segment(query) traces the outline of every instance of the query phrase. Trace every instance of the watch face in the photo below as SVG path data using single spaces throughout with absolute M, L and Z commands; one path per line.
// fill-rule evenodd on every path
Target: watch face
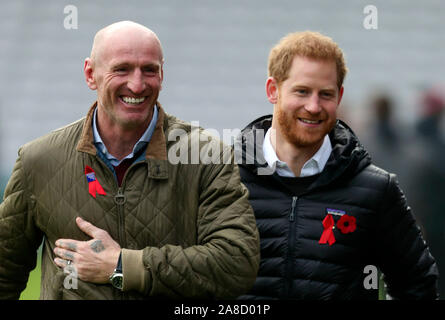
M 123 286 L 123 275 L 121 274 L 114 274 L 112 277 L 111 282 L 114 287 L 121 290 Z

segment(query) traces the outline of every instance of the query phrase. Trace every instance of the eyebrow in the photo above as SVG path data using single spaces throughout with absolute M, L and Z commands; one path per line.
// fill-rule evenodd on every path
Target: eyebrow
M 126 67 L 130 65 L 127 63 L 115 63 L 117 64 L 112 64 L 111 67 L 111 69 L 116 69 L 122 67 Z
M 334 94 L 337 90 L 337 88 L 323 88 L 319 91 L 329 92 L 333 92 Z
M 291 90 L 304 89 L 308 89 L 312 90 L 313 88 L 310 86 L 299 84 L 295 84 L 291 86 Z M 321 88 L 320 91 L 330 91 L 335 92 L 337 88 L 338 87 L 324 87 L 326 88 Z
M 150 63 L 142 65 L 142 68 L 151 68 L 155 69 L 155 71 L 159 70 L 160 69 L 160 65 L 155 63 Z
M 122 62 L 114 64 L 111 65 L 111 69 L 114 70 L 124 67 L 131 67 L 132 65 L 131 63 L 125 62 Z M 152 68 L 156 70 L 154 71 L 158 71 L 160 69 L 160 65 L 155 63 L 149 63 L 142 65 L 142 68 Z

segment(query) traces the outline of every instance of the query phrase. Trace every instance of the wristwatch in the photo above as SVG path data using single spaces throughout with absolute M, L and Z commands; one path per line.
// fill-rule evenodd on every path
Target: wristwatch
M 110 276 L 109 281 L 113 287 L 118 288 L 116 289 L 122 290 L 123 286 L 123 282 L 122 263 L 122 257 L 121 259 L 122 251 L 119 256 L 117 266 L 112 275 Z

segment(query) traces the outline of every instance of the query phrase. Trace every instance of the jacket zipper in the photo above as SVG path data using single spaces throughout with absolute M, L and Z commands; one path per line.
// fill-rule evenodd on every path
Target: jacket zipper
M 117 207 L 118 225 L 119 242 L 124 246 L 126 242 L 124 228 L 125 228 L 124 223 L 124 206 L 126 202 L 126 197 L 123 191 L 122 187 L 119 187 L 117 193 L 114 197 L 114 201 Z
M 119 243 L 121 243 L 123 248 L 124 247 L 125 235 L 124 228 L 124 206 L 126 201 L 126 197 L 123 192 L 121 187 L 119 187 L 117 193 L 114 197 L 114 201 L 117 207 L 118 227 L 118 231 Z M 124 292 L 119 292 L 118 294 L 120 299 L 122 300 L 126 299 Z
M 117 192 L 114 197 L 114 201 L 116 205 L 117 209 L 118 225 L 118 233 L 119 241 L 117 241 L 121 244 L 121 248 L 126 246 L 125 225 L 125 217 L 124 206 L 126 202 L 126 197 L 123 191 L 124 189 L 124 184 L 125 178 L 128 172 L 135 164 L 134 162 L 127 170 L 125 173 L 120 187 L 119 186 L 115 176 L 112 172 L 113 178 L 118 188 Z M 127 295 L 123 292 L 119 292 L 120 299 L 128 299 Z M 107 169 L 111 171 L 106 164 L 98 156 L 97 158 Z
M 291 291 L 293 278 L 292 275 L 294 268 L 293 254 L 295 250 L 294 244 L 296 237 L 296 225 L 295 221 L 296 217 L 296 209 L 298 197 L 293 195 L 292 202 L 291 211 L 289 215 L 289 220 L 290 224 L 289 229 L 289 236 L 287 261 L 287 265 L 286 276 L 288 285 L 287 285 L 285 298 L 289 298 Z
M 122 246 L 126 246 L 126 242 L 124 228 L 124 205 L 126 202 L 126 197 L 123 192 L 124 188 L 123 189 L 123 184 L 126 174 L 131 167 L 127 169 L 127 171 L 124 176 L 121 187 L 119 187 L 116 177 L 111 171 L 110 169 L 103 161 L 99 156 L 95 158 L 112 174 L 114 182 L 118 189 L 116 194 L 114 196 L 114 202 L 117 206 L 118 226 L 118 237 L 119 237 L 118 241 Z
M 131 168 L 140 162 L 136 163 L 132 163 L 125 173 L 122 179 L 121 185 L 118 189 L 116 194 L 114 197 L 114 201 L 117 207 L 118 225 L 119 242 L 121 243 L 121 247 L 126 247 L 125 222 L 125 212 L 124 208 L 126 201 L 126 197 L 124 193 L 126 177 Z M 125 292 L 120 291 L 119 294 L 121 300 L 129 300 L 129 295 Z M 117 180 L 116 182 L 117 186 L 118 184 Z
M 292 201 L 292 205 L 291 212 L 289 216 L 289 221 L 292 222 L 295 220 L 295 213 L 296 205 L 298 198 L 297 196 L 293 196 Z

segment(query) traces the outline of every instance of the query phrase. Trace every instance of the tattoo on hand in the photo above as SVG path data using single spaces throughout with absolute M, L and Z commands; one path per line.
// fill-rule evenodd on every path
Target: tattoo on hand
M 97 240 L 93 242 L 90 246 L 93 251 L 97 253 L 101 252 L 101 251 L 105 250 L 105 249 L 104 245 L 103 245 L 101 240 Z
M 68 249 L 72 251 L 76 251 L 77 249 L 77 248 L 76 244 L 72 243 L 67 243 Z
M 71 251 L 76 251 L 77 249 L 77 247 L 75 243 L 67 242 L 56 242 L 56 246 L 65 247 L 67 247 L 65 248 Z
M 70 252 L 66 252 L 64 256 L 65 256 L 66 259 L 72 260 L 74 259 L 74 255 Z

